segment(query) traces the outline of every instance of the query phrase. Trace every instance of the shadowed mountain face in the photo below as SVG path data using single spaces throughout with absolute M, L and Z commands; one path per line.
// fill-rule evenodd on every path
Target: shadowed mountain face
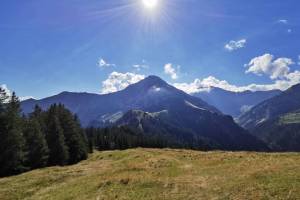
M 259 103 L 265 100 L 273 97 L 280 94 L 282 92 L 279 90 L 263 91 L 251 92 L 253 91 L 238 92 L 234 92 L 228 91 L 218 88 L 211 88 L 211 90 L 209 91 L 205 91 L 197 93 L 195 93 L 192 95 L 200 98 L 214 106 L 224 113 L 233 116 L 233 117 L 237 117 L 250 109 Z
M 266 142 L 273 149 L 279 151 L 300 151 L 300 84 L 298 84 L 285 91 L 281 94 L 263 102 L 253 108 L 240 117 L 238 121 L 242 126 L 250 130 L 252 134 L 260 138 Z
M 151 113 L 135 110 L 128 111 L 125 115 L 115 122 L 115 125 L 122 126 L 126 126 L 138 131 L 140 133 L 151 136 L 159 136 L 162 138 L 166 138 L 173 143 L 179 143 L 189 147 L 209 150 L 210 149 L 233 150 L 250 150 L 263 151 L 268 149 L 265 144 L 234 123 L 232 117 L 197 108 L 187 103 L 185 108 L 181 110 L 164 110 L 160 112 Z
M 270 148 L 276 151 L 291 151 L 300 152 L 300 110 L 291 112 L 271 120 L 265 122 L 260 124 L 252 130 L 252 134 L 260 138 L 268 144 Z
M 239 117 L 238 121 L 240 125 L 248 129 L 253 129 L 260 124 L 266 121 L 274 119 L 280 116 L 300 109 L 300 84 L 298 84 L 285 91 L 279 95 L 265 101 L 259 104 L 241 116 Z
M 193 143 L 201 143 L 209 148 L 233 150 L 266 150 L 264 144 L 234 123 L 232 117 L 224 115 L 217 109 L 203 101 L 199 98 L 191 96 L 169 85 L 158 77 L 152 76 L 128 87 L 124 90 L 114 93 L 105 95 L 101 95 L 82 93 L 69 93 L 65 92 L 58 95 L 37 101 L 29 100 L 22 103 L 22 107 L 25 112 L 30 112 L 35 104 L 39 104 L 44 109 L 54 103 L 61 103 L 78 115 L 84 126 L 102 126 L 127 125 L 145 134 L 155 134 L 169 138 L 176 142 Z

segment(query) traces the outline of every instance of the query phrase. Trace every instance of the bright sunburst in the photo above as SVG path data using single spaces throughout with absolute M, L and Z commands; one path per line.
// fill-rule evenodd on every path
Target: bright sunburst
M 158 0 L 142 0 L 145 7 L 149 9 L 154 9 L 158 4 Z

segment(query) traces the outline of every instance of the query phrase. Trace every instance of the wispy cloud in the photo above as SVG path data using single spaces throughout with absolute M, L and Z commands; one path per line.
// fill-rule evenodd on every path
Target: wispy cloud
M 285 25 L 285 27 L 286 27 L 290 26 L 289 21 L 286 19 L 280 19 L 276 21 L 278 24 Z M 290 28 L 289 27 L 286 31 L 288 32 L 286 33 L 291 33 L 294 31 Z
M 117 65 L 109 63 L 107 61 L 102 58 L 100 58 L 97 63 L 98 67 L 103 68 L 109 67 L 113 67 Z
M 239 50 L 237 49 L 244 48 L 247 42 L 247 40 L 246 39 L 242 39 L 237 41 L 232 40 L 228 43 L 226 44 L 224 48 L 229 51 L 231 52 L 232 51 Z
M 288 20 L 286 19 L 280 19 L 276 21 L 278 22 L 276 23 L 284 24 L 288 24 Z
M 139 71 L 143 69 L 148 69 L 149 67 L 149 66 L 145 60 L 142 60 L 142 63 L 138 64 L 135 64 L 131 66 L 136 70 Z

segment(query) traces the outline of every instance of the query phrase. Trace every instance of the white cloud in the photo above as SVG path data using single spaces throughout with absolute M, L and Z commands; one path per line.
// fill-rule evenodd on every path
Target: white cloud
M 272 80 L 280 78 L 284 78 L 289 72 L 290 70 L 289 66 L 295 63 L 289 58 L 279 58 L 275 60 L 274 61 L 274 56 L 270 54 L 264 54 L 264 55 L 257 57 L 253 58 L 249 63 L 249 64 L 244 65 L 249 68 L 246 71 L 246 73 L 253 73 L 257 75 L 265 75 L 263 74 L 269 75 Z
M 228 44 L 226 44 L 224 48 L 228 50 L 228 51 L 232 51 L 242 48 L 244 48 L 247 42 L 247 40 L 246 39 L 242 39 L 238 41 L 231 40 Z
M 285 90 L 294 85 L 300 83 L 300 71 L 296 71 L 286 75 L 285 79 L 277 80 L 274 81 L 274 83 L 268 84 L 251 84 L 243 86 L 237 86 L 229 83 L 225 80 L 220 80 L 212 76 L 210 76 L 201 80 L 202 79 L 196 79 L 191 83 L 175 83 L 174 86 L 179 89 L 185 91 L 185 92 L 190 94 L 200 92 L 209 92 L 211 88 L 211 87 L 215 87 L 234 92 L 241 92 L 249 90 L 250 91 L 258 91 L 279 90 Z
M 209 77 L 202 79 L 196 79 L 191 83 L 175 83 L 174 85 L 175 87 L 184 91 L 190 94 L 199 92 L 210 91 L 211 87 L 215 87 L 230 91 L 238 92 L 247 90 L 247 88 L 245 87 L 240 87 L 233 85 L 229 84 L 226 80 L 220 80 L 212 76 L 209 76 Z
M 5 92 L 7 96 L 11 96 L 12 93 L 8 88 L 6 84 L 4 84 L 0 85 L 0 86 Z
M 293 60 L 289 58 L 277 58 L 273 63 L 273 69 L 271 77 L 271 79 L 274 79 L 287 76 L 290 70 L 289 66 L 294 64 Z
M 277 21 L 277 23 L 286 24 L 288 24 L 288 20 L 285 19 L 281 19 Z
M 119 91 L 124 89 L 130 85 L 138 82 L 144 79 L 146 77 L 143 75 L 132 73 L 127 72 L 127 73 L 112 72 L 106 80 L 102 82 L 102 85 L 101 94 L 106 94 Z
M 180 65 L 179 67 L 178 65 L 176 70 L 171 63 L 169 63 L 164 66 L 164 70 L 165 74 L 170 75 L 173 80 L 174 78 L 174 80 L 178 78 L 178 75 L 177 75 L 180 69 Z
M 288 29 L 287 31 L 288 33 L 292 33 L 292 29 Z
M 108 67 L 112 67 L 117 66 L 115 64 L 111 64 L 107 62 L 102 58 L 100 58 L 97 63 L 98 67 L 103 68 Z
M 296 70 L 296 71 L 290 73 L 286 75 L 286 79 L 289 83 L 289 85 L 294 85 L 299 83 L 300 81 L 300 71 Z

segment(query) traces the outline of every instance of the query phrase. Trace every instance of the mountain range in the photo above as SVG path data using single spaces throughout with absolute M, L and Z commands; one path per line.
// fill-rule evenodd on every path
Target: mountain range
M 150 76 L 139 82 L 131 85 L 121 91 L 109 94 L 103 95 L 84 93 L 76 93 L 64 92 L 54 96 L 39 100 L 32 99 L 22 102 L 21 106 L 24 112 L 28 113 L 32 111 L 34 105 L 38 104 L 43 109 L 47 109 L 52 103 L 59 103 L 63 104 L 74 113 L 77 114 L 83 126 L 96 126 L 100 127 L 125 125 L 133 128 L 145 134 L 153 134 L 165 136 L 173 140 L 198 146 L 202 145 L 210 149 L 239 150 L 268 150 L 267 146 L 261 141 L 236 124 L 231 116 L 225 115 L 216 108 L 197 97 L 189 95 L 168 84 L 157 76 Z
M 215 87 L 211 87 L 209 91 L 204 91 L 192 94 L 192 95 L 200 98 L 214 106 L 224 113 L 232 116 L 235 118 L 241 115 L 246 112 L 259 103 L 263 102 L 263 101 L 278 95 L 282 92 L 280 90 L 260 91 L 252 91 L 234 92 Z
M 267 143 L 269 147 L 277 151 L 300 151 L 300 84 L 298 84 L 281 93 L 279 95 L 264 101 L 251 109 L 247 112 L 240 116 L 237 121 L 243 127 L 247 129 L 255 136 L 261 139 Z
M 103 126 L 112 122 L 117 118 L 118 118 L 131 109 L 138 109 L 150 112 L 156 112 L 176 105 L 177 101 L 182 99 L 196 106 L 199 106 L 204 109 L 210 110 L 214 112 L 220 113 L 222 112 L 198 98 L 189 95 L 168 84 L 157 76 L 150 76 L 145 79 L 135 84 L 130 85 L 124 90 L 117 92 L 103 95 L 87 93 L 83 93 L 63 92 L 54 96 L 39 100 L 30 99 L 22 102 L 21 106 L 24 113 L 30 113 L 36 104 L 40 106 L 43 109 L 47 109 L 51 104 L 58 103 L 64 104 L 68 109 L 77 114 L 83 126 Z

